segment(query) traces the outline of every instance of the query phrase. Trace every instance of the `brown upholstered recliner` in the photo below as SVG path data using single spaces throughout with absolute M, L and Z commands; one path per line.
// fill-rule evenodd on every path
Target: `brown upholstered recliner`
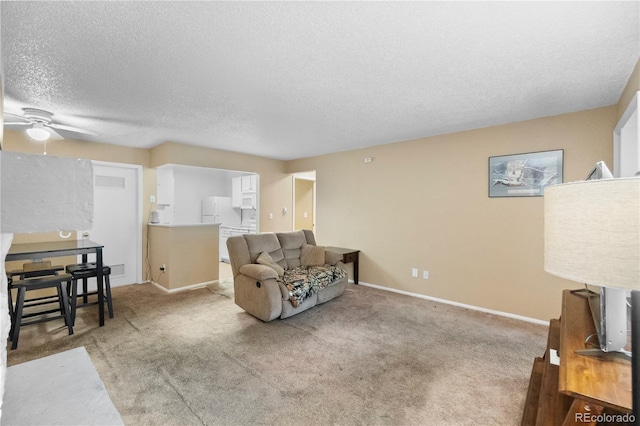
M 279 317 L 283 319 L 291 316 L 341 295 L 345 290 L 348 283 L 348 279 L 341 256 L 317 246 L 313 232 L 308 230 L 294 232 L 247 234 L 228 238 L 227 244 L 234 280 L 235 303 L 252 315 L 264 321 L 270 321 Z M 297 278 L 306 271 L 305 265 L 318 265 L 320 273 L 313 272 L 309 274 L 322 275 L 330 281 L 327 286 L 315 286 L 302 300 L 293 293 L 287 283 L 293 274 Z M 280 268 L 285 271 L 283 275 L 279 274 Z M 269 261 L 264 261 L 265 256 Z

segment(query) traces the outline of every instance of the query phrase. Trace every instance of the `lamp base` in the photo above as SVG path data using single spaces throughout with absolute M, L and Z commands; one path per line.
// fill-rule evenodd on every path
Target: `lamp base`
M 574 353 L 578 355 L 584 356 L 597 357 L 604 359 L 610 359 L 612 360 L 618 358 L 624 359 L 628 361 L 632 361 L 632 353 L 627 351 L 616 351 L 606 352 L 600 349 L 592 348 L 594 349 L 589 349 L 575 350 Z

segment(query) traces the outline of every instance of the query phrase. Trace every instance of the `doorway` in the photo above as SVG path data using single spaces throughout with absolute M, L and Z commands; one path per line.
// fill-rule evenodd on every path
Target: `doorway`
M 316 204 L 316 175 L 315 171 L 300 173 L 295 173 L 293 176 L 293 229 L 296 230 L 307 229 L 312 230 L 315 234 Z
M 92 229 L 82 232 L 80 237 L 90 239 L 104 245 L 103 253 L 104 263 L 111 267 L 110 283 L 112 287 L 142 282 L 142 246 L 141 242 L 142 208 L 141 204 L 142 198 L 142 167 L 134 165 L 93 161 L 94 183 L 94 217 Z

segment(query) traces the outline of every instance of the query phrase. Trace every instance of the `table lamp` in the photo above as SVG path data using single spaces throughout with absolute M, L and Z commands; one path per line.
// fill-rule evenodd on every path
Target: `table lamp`
M 640 177 L 584 181 L 557 185 L 545 188 L 544 201 L 544 270 L 557 276 L 585 284 L 631 291 L 632 396 L 634 416 L 638 419 L 640 412 Z

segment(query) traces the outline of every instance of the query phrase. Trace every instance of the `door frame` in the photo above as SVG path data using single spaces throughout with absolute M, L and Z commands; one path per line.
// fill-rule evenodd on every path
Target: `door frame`
M 316 174 L 316 170 L 313 170 L 305 172 L 297 172 L 292 174 L 292 206 L 291 225 L 291 229 L 294 230 L 295 228 L 296 206 L 296 179 L 311 181 L 313 182 L 313 195 L 312 193 L 313 201 L 313 206 L 312 215 L 313 227 L 312 231 L 316 234 L 316 212 L 317 208 L 316 197 L 317 181 Z
M 136 230 L 137 230 L 135 238 L 136 250 L 137 255 L 136 256 L 135 275 L 136 283 L 142 283 L 142 238 L 143 216 L 143 184 L 142 180 L 143 176 L 143 167 L 140 165 L 112 162 L 97 160 L 92 160 L 92 164 L 99 166 L 126 169 L 132 169 L 136 171 L 136 223 Z
M 622 130 L 626 125 L 631 124 L 630 119 L 635 116 L 638 122 L 636 124 L 638 131 L 640 131 L 640 91 L 637 91 L 614 129 L 613 163 L 614 169 L 614 176 L 619 178 L 621 173 L 622 151 L 623 144 L 622 135 Z M 640 149 L 640 145 L 636 145 L 638 150 Z M 640 141 L 640 136 L 636 135 L 639 141 Z

